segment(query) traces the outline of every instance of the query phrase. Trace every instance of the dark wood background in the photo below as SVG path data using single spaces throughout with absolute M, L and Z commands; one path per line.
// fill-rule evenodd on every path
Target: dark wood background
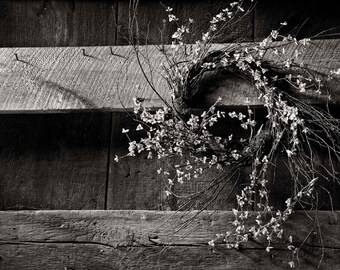
M 116 164 L 113 160 L 113 155 L 124 153 L 127 142 L 121 132 L 121 128 L 134 124 L 125 113 L 109 112 L 88 112 L 84 113 L 50 114 L 30 114 L 0 115 L 0 210 L 17 209 L 124 209 L 175 210 L 180 202 L 169 200 L 164 196 L 162 181 L 155 171 L 161 165 L 157 160 L 153 163 L 144 162 L 146 157 L 131 158 Z M 103 0 L 99 1 L 33 0 L 28 1 L 16 0 L 0 0 L 0 47 L 82 46 L 121 45 L 129 44 L 126 39 L 128 28 L 129 1 L 119 1 Z M 278 27 L 280 22 L 287 21 L 288 25 L 282 32 L 295 34 L 299 37 L 339 38 L 340 22 L 336 1 L 281 1 L 263 0 L 258 2 L 253 10 L 231 29 L 227 29 L 220 38 L 219 42 L 246 42 L 259 41 L 269 34 L 270 30 Z M 163 1 L 163 4 L 172 6 L 179 17 L 192 17 L 196 22 L 198 28 L 207 26 L 209 18 L 225 6 L 227 1 L 200 1 Z M 140 19 L 141 30 L 149 36 L 151 44 L 161 42 L 159 31 L 161 21 L 166 15 L 159 1 L 140 1 L 138 12 Z M 204 178 L 196 183 L 189 183 L 183 187 L 176 187 L 178 192 L 205 187 Z M 228 209 L 233 198 L 211 205 L 211 208 Z M 286 183 L 280 185 L 277 179 L 272 191 L 282 195 L 282 190 L 286 188 Z M 330 204 L 324 194 L 325 201 L 322 209 L 330 209 Z M 170 42 L 170 29 L 163 38 L 163 42 Z M 334 208 L 339 209 L 340 201 L 333 201 Z M 282 171 L 280 176 L 282 180 L 287 178 Z M 340 194 L 338 190 L 333 190 L 333 194 Z M 245 172 L 240 178 L 247 177 Z

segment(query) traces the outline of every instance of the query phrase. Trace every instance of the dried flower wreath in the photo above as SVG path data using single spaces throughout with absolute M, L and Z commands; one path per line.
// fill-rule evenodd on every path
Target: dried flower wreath
M 130 141 L 127 156 L 133 156 L 146 150 L 150 159 L 155 156 L 159 159 L 186 155 L 186 165 L 174 164 L 175 171 L 174 175 L 165 168 L 159 168 L 158 173 L 164 175 L 168 183 L 166 192 L 167 196 L 177 196 L 171 190 L 175 182 L 182 183 L 199 177 L 207 170 L 221 170 L 222 176 L 212 180 L 209 188 L 229 180 L 240 167 L 251 166 L 251 171 L 248 183 L 236 197 L 236 207 L 232 211 L 235 217 L 233 224 L 236 229 L 220 234 L 208 243 L 212 246 L 221 239 L 229 248 L 238 248 L 242 242 L 263 237 L 267 238 L 267 251 L 271 250 L 274 237 L 283 238 L 282 224 L 289 218 L 296 206 L 304 207 L 316 200 L 315 190 L 319 177 L 326 177 L 317 169 L 321 166 L 315 158 L 319 149 L 325 149 L 329 154 L 330 161 L 340 161 L 340 121 L 332 116 L 328 111 L 306 103 L 296 98 L 295 94 L 305 92 L 328 97 L 324 92 L 323 83 L 340 75 L 340 69 L 322 75 L 310 68 L 302 62 L 302 55 L 314 45 L 312 39 L 298 40 L 290 35 L 286 36 L 281 35 L 279 30 L 288 23 L 282 23 L 279 29 L 273 30 L 267 38 L 256 44 L 240 44 L 236 46 L 213 45 L 214 41 L 228 24 L 234 23 L 251 9 L 244 11 L 243 1 L 235 1 L 211 19 L 209 28 L 195 44 L 187 44 L 187 40 L 195 23 L 192 19 L 188 18 L 186 23 L 179 25 L 179 19 L 172 12 L 172 8 L 166 7 L 168 15 L 167 23 L 178 25 L 172 36 L 172 46 L 159 46 L 164 58 L 163 75 L 172 94 L 172 103 L 166 102 L 151 82 L 150 86 L 164 102 L 165 107 L 155 111 L 149 111 L 139 100 L 135 99 L 134 115 L 138 122 L 137 131 L 143 131 L 146 136 L 137 141 Z M 260 124 L 255 121 L 253 109 L 249 106 L 246 114 L 239 112 L 226 112 L 218 108 L 219 100 L 207 110 L 199 113 L 191 109 L 193 98 L 197 95 L 199 82 L 211 72 L 223 72 L 235 74 L 252 83 L 266 111 L 265 121 Z M 286 207 L 282 210 L 276 210 L 271 204 L 268 187 L 268 174 L 278 155 L 286 154 L 287 164 L 294 186 L 292 193 L 285 201 Z M 213 134 L 212 127 L 222 119 L 227 117 L 238 119 L 246 137 L 239 139 L 227 130 L 223 136 Z M 292 251 L 293 257 L 289 264 L 294 267 L 294 257 L 298 250 L 293 244 L 292 237 L 288 236 L 288 249 Z M 325 170 L 328 177 L 338 184 L 337 172 L 334 168 Z M 143 56 L 138 44 L 134 44 L 138 62 Z M 275 62 L 263 59 L 270 52 Z M 189 200 L 201 196 L 204 192 L 192 195 Z M 123 133 L 129 133 L 128 129 L 123 129 Z M 115 156 L 116 162 L 121 157 Z

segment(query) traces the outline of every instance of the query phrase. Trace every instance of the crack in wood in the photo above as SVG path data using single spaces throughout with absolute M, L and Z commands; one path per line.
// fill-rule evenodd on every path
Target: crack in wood
M 0 245 L 27 245 L 38 244 L 36 245 L 45 244 L 68 244 L 75 245 L 73 244 L 80 245 L 97 245 L 112 248 L 116 250 L 128 248 L 136 248 L 141 247 L 139 248 L 162 247 L 200 247 L 209 246 L 208 243 L 199 243 L 195 244 L 189 243 L 188 244 L 182 243 L 164 243 L 160 241 L 156 241 L 149 237 L 149 241 L 153 244 L 148 245 L 146 244 L 142 244 L 137 241 L 132 241 L 138 245 L 129 244 L 131 245 L 112 245 L 99 242 L 91 241 L 48 241 L 50 240 L 42 241 L 0 241 Z M 306 247 L 314 249 L 319 249 L 340 250 L 340 247 L 328 246 L 315 245 L 305 244 L 301 245 L 301 243 L 292 243 L 296 246 L 298 246 L 302 249 Z M 266 246 L 262 247 L 255 247 L 243 246 L 242 243 L 238 249 L 232 249 L 234 250 L 245 251 L 249 250 L 253 251 L 258 250 L 266 250 Z M 216 244 L 214 248 L 210 248 L 218 250 L 226 246 L 222 244 Z M 280 251 L 287 251 L 287 248 L 275 247 L 271 250 Z

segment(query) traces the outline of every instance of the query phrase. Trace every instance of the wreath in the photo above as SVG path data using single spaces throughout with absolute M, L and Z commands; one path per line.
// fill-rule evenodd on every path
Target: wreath
M 164 102 L 164 108 L 153 111 L 144 107 L 142 101 L 135 99 L 134 117 L 138 123 L 136 130 L 143 132 L 144 136 L 138 141 L 130 141 L 127 156 L 134 156 L 146 150 L 149 158 L 167 159 L 179 156 L 186 160 L 185 164 L 172 164 L 170 170 L 161 167 L 157 172 L 165 177 L 167 184 L 166 196 L 176 196 L 172 189 L 175 182 L 194 181 L 207 171 L 216 170 L 220 172 L 216 178 L 205 180 L 209 182 L 207 189 L 188 195 L 182 209 L 191 208 L 193 200 L 200 200 L 202 210 L 208 206 L 201 199 L 212 191 L 206 200 L 208 204 L 219 191 L 217 187 L 226 185 L 241 168 L 250 167 L 251 171 L 247 183 L 236 196 L 235 207 L 231 210 L 234 215 L 234 230 L 219 234 L 208 243 L 212 246 L 221 240 L 228 248 L 239 248 L 240 244 L 251 239 L 266 238 L 268 251 L 273 248 L 273 238 L 283 238 L 284 232 L 282 226 L 296 208 L 303 209 L 317 209 L 317 192 L 320 179 L 326 177 L 335 183 L 339 183 L 338 173 L 334 167 L 325 168 L 317 158 L 318 152 L 325 151 L 333 163 L 340 160 L 340 121 L 332 116 L 327 109 L 306 103 L 297 97 L 301 92 L 328 98 L 325 85 L 329 80 L 334 79 L 340 74 L 340 69 L 324 74 L 315 71 L 302 61 L 304 53 L 314 46 L 313 38 L 298 40 L 291 35 L 283 36 L 279 31 L 288 24 L 284 21 L 277 30 L 273 30 L 263 41 L 255 44 L 223 45 L 213 45 L 214 41 L 227 25 L 236 21 L 250 10 L 244 11 L 243 1 L 235 1 L 211 19 L 209 28 L 195 44 L 187 44 L 194 22 L 190 17 L 184 24 L 179 24 L 179 20 L 172 12 L 171 7 L 165 7 L 168 14 L 167 23 L 178 25 L 172 36 L 172 44 L 168 46 L 158 46 L 164 57 L 164 62 L 162 74 L 171 93 L 171 102 L 165 100 L 151 82 L 150 86 Z M 246 110 L 241 112 L 231 111 L 227 112 L 220 106 L 220 98 L 209 108 L 203 111 L 195 110 L 195 101 L 205 97 L 200 85 L 207 77 L 230 74 L 243 79 L 253 86 L 266 113 L 259 122 L 256 118 L 253 109 L 245 100 Z M 284 157 L 294 188 L 285 201 L 285 209 L 277 210 L 271 203 L 269 178 L 278 157 Z M 219 122 L 226 121 L 238 121 L 244 132 L 242 138 L 232 133 L 227 129 L 221 134 L 214 134 L 214 128 Z M 294 246 L 292 236 L 287 236 L 288 249 L 292 251 L 293 257 L 289 264 L 292 268 L 299 247 Z M 141 59 L 145 56 L 138 44 L 134 44 L 136 56 L 145 75 Z M 319 171 L 320 166 L 324 168 L 324 174 Z M 116 161 L 123 157 L 115 156 Z M 122 129 L 127 134 L 130 130 Z M 270 54 L 271 58 L 263 57 Z

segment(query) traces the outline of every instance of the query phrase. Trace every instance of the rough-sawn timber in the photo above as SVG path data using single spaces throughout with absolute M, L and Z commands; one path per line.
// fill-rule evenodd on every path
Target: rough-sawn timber
M 77 110 L 107 110 L 111 111 L 129 109 L 133 107 L 133 98 L 139 98 L 145 101 L 145 107 L 160 107 L 164 104 L 151 89 L 144 77 L 134 55 L 134 50 L 132 46 L 117 46 L 115 47 L 69 47 L 23 48 L 0 48 L 0 112 L 51 112 Z M 223 98 L 222 105 L 231 106 L 243 105 L 247 97 L 251 106 L 260 104 L 253 86 L 239 78 L 218 78 L 202 84 L 206 88 L 207 94 L 203 105 L 213 104 L 219 95 Z M 338 39 L 332 40 L 315 40 L 303 59 L 306 66 L 326 74 L 331 69 L 339 69 L 340 55 L 340 43 Z M 164 58 L 155 46 L 145 46 L 140 49 L 147 58 L 154 73 L 152 77 L 153 84 L 162 97 L 169 101 L 170 95 L 166 82 L 159 72 L 162 68 Z M 306 94 L 300 98 L 316 103 L 324 103 L 330 93 L 332 103 L 339 103 L 340 97 L 337 85 L 330 85 L 330 92 L 323 97 Z M 276 61 L 274 56 L 267 54 L 264 59 Z M 212 49 L 217 49 L 224 45 L 214 45 Z M 144 62 L 144 68 L 149 71 L 148 64 Z M 229 44 L 226 46 L 240 46 L 236 44 Z M 288 47 L 287 52 L 292 51 Z
M 190 223 L 184 223 L 199 212 L 182 213 L 151 211 L 100 211 L 91 210 L 77 211 L 73 210 L 69 211 L 58 210 L 56 211 L 16 211 L 0 212 L 0 269 L 13 270 L 23 269 L 27 270 L 34 269 L 184 269 L 250 269 L 255 265 L 263 269 L 286 269 L 292 253 L 287 250 L 287 245 L 280 243 L 269 253 L 265 251 L 266 245 L 265 241 L 252 241 L 241 246 L 240 250 L 228 250 L 222 245 L 218 245 L 213 249 L 206 243 L 217 234 L 232 228 L 233 214 L 229 212 L 220 212 L 204 211 Z M 299 253 L 300 269 L 316 269 L 322 257 L 321 269 L 340 269 L 340 248 L 339 239 L 340 227 L 338 223 L 340 212 L 318 212 L 316 217 L 314 212 L 296 212 L 285 226 L 285 236 L 294 235 L 294 242 L 295 246 L 302 245 Z

